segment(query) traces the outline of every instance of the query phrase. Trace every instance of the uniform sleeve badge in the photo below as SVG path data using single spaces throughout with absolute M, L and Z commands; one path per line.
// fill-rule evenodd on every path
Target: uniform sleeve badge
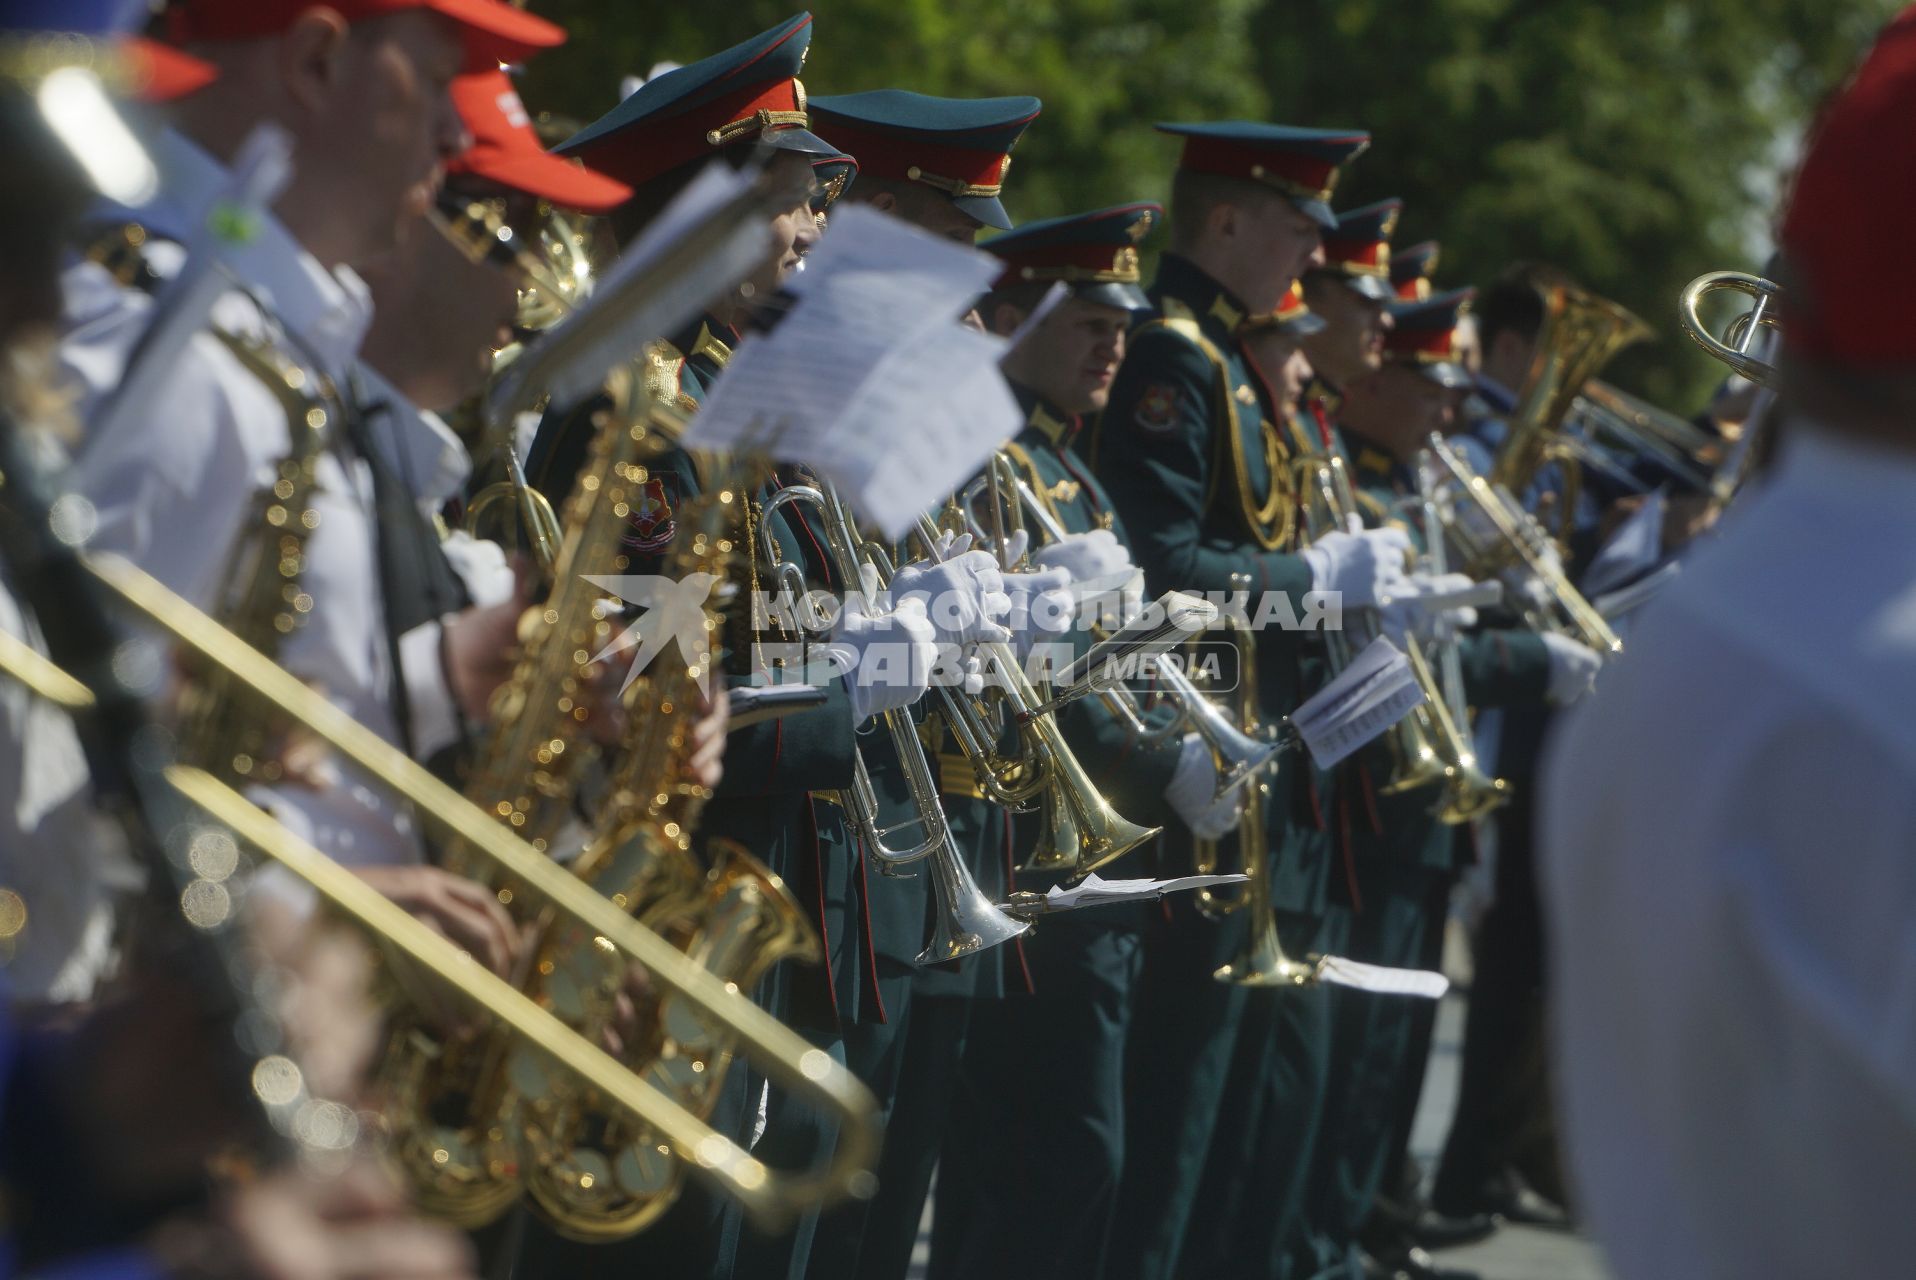
M 1145 389 L 1138 402 L 1135 419 L 1139 427 L 1154 434 L 1168 432 L 1176 426 L 1179 418 L 1182 394 L 1179 388 L 1169 384 L 1154 384 Z
M 670 545 L 677 533 L 673 506 L 665 477 L 653 477 L 645 483 L 631 505 L 626 532 L 622 540 L 624 548 L 631 552 L 648 553 L 659 551 Z

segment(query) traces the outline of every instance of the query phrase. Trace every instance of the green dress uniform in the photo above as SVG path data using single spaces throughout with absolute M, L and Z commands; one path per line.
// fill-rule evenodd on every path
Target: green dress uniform
M 1253 603 L 1264 593 L 1281 593 L 1296 612 L 1312 586 L 1312 570 L 1294 551 L 1295 501 L 1282 413 L 1239 342 L 1246 309 L 1228 288 L 1179 255 L 1165 254 L 1150 294 L 1155 314 L 1133 331 L 1129 353 L 1086 452 L 1127 527 L 1152 595 L 1170 589 L 1230 593 L 1247 574 Z M 1168 903 L 1147 928 L 1126 1064 L 1125 1164 L 1109 1257 L 1111 1276 L 1162 1277 L 1176 1273 L 1216 1133 L 1232 1130 L 1255 1106 L 1256 1084 L 1267 1077 L 1266 1060 L 1233 1064 L 1247 1001 L 1289 1001 L 1294 992 L 1255 992 L 1215 981 L 1213 972 L 1241 952 L 1250 932 L 1242 911 L 1216 923 L 1187 900 Z M 1364 135 L 1260 125 L 1163 126 L 1186 137 L 1183 167 L 1271 185 L 1316 221 L 1330 221 L 1327 199 L 1339 167 L 1368 145 Z M 1310 807 L 1307 773 L 1287 766 L 1273 778 L 1268 833 L 1273 900 L 1299 931 L 1314 930 L 1328 875 L 1320 833 L 1300 816 Z M 1303 652 L 1299 632 L 1270 627 L 1257 635 L 1258 707 L 1274 723 L 1302 700 Z M 1164 870 L 1189 869 L 1192 853 L 1189 837 L 1168 832 L 1161 844 Z M 1268 1011 L 1260 1010 L 1249 1044 L 1269 1044 Z
M 930 1274 L 936 1280 L 984 1275 L 1095 1279 L 1108 1273 L 1107 1251 L 1125 1157 L 1125 1054 L 1142 951 L 1143 908 L 1105 908 L 1040 921 L 1025 945 L 1033 990 L 975 1010 L 941 1157 Z M 1129 205 L 1030 225 L 986 245 L 1008 263 L 1002 283 L 1067 279 L 1079 297 L 1132 311 L 1143 307 L 1135 247 L 1162 213 L 1155 205 Z M 1162 798 L 1178 763 L 1179 739 L 1143 742 L 1102 699 L 1084 699 L 1067 708 L 1060 721 L 1068 743 L 1102 793 L 1131 821 L 1170 827 L 1177 819 Z M 1023 480 L 1067 533 L 1107 529 L 1128 547 L 1127 534 L 1100 482 L 1070 446 L 1080 422 L 1014 382 L 1027 426 L 1005 452 Z M 1044 826 L 1038 814 L 1018 817 L 1019 852 L 1035 847 Z M 1063 878 L 1053 871 L 1020 874 L 1017 887 L 1041 892 Z M 1070 634 L 1074 654 L 1088 649 L 1095 636 L 1083 628 Z M 1140 874 L 1128 862 L 1114 874 Z
M 1303 1232 L 1293 1235 L 1292 1274 L 1327 1277 L 1360 1276 L 1356 1237 L 1394 1157 L 1402 1082 L 1417 1072 L 1421 1002 L 1341 989 L 1334 993 L 1333 1072 L 1316 1150 Z M 1361 797 L 1354 846 L 1352 958 L 1395 968 L 1424 964 L 1447 916 L 1449 891 L 1458 869 L 1459 828 L 1442 823 L 1432 812 L 1444 793 L 1436 786 L 1385 795 L 1381 789 L 1395 762 L 1386 741 L 1367 747 L 1346 769 L 1345 783 Z M 1484 629 L 1459 637 L 1458 651 L 1466 695 L 1472 705 L 1484 708 L 1542 702 L 1548 674 L 1547 650 L 1530 632 Z M 1386 340 L 1386 359 L 1412 367 L 1445 387 L 1467 385 L 1467 376 L 1453 358 L 1455 328 L 1472 295 L 1466 290 L 1392 308 L 1396 326 Z M 1401 514 L 1414 508 L 1419 493 L 1414 470 L 1344 427 L 1338 434 L 1367 523 L 1405 526 L 1414 545 L 1423 550 L 1423 521 Z
M 845 1031 L 848 1062 L 886 1107 L 886 1142 L 879 1167 L 879 1193 L 871 1203 L 842 1205 L 823 1217 L 809 1273 L 820 1280 L 898 1280 L 908 1269 L 921 1209 L 930 1182 L 973 999 L 1001 992 L 1010 947 L 995 947 L 951 964 L 919 965 L 936 908 L 926 867 L 912 867 L 903 875 L 873 874 L 869 903 L 882 1017 L 863 1017 Z M 1042 109 L 1037 98 L 948 99 L 895 89 L 813 98 L 809 107 L 819 132 L 858 161 L 862 178 L 929 187 L 978 224 L 1005 230 L 1012 224 L 1000 198 L 1012 148 Z M 1008 887 L 1009 819 L 1002 809 L 975 794 L 968 763 L 953 747 L 932 698 L 916 716 L 940 777 L 952 833 L 981 889 L 999 899 Z M 880 825 L 911 822 L 917 815 L 887 742 L 869 762 L 881 803 Z
M 870 940 L 858 896 L 856 849 L 837 810 L 815 797 L 851 783 L 854 738 L 850 697 L 835 681 L 822 707 L 736 730 L 728 737 L 724 780 L 704 812 L 699 838 L 735 840 L 782 876 L 821 938 L 824 966 L 779 965 L 759 986 L 754 998 L 829 1052 L 842 1057 L 838 1026 L 867 999 Z M 770 148 L 830 166 L 828 178 L 843 179 L 843 155 L 808 131 L 803 90 L 796 79 L 811 37 L 810 14 L 800 14 L 735 47 L 657 78 L 558 148 L 633 186 L 639 200 L 662 205 L 705 164 L 729 150 Z M 710 1277 L 802 1273 L 812 1223 L 773 1239 L 747 1235 L 738 1207 L 689 1179 L 680 1203 L 658 1223 L 630 1241 L 588 1246 L 550 1238 L 534 1240 L 518 1273 L 529 1276 L 660 1275 Z M 821 1158 L 834 1138 L 821 1117 L 774 1091 L 761 1118 L 762 1079 L 742 1061 L 730 1070 L 713 1124 L 742 1142 L 764 1125 L 754 1152 L 776 1164 L 807 1164 Z M 708 315 L 645 352 L 643 375 L 653 396 L 693 412 L 724 367 L 738 334 Z M 630 570 L 661 564 L 677 533 L 676 512 L 709 481 L 694 458 L 675 448 L 649 461 L 645 497 L 632 509 L 624 546 Z M 594 416 L 607 406 L 602 398 L 569 412 L 549 413 L 528 459 L 528 478 L 556 501 L 568 491 L 589 447 Z M 726 638 L 725 669 L 729 683 L 747 683 L 753 636 L 735 617 Z M 733 567 L 735 581 L 748 588 L 765 576 L 753 527 L 747 527 Z M 773 532 L 782 553 L 803 554 L 804 536 L 781 520 Z

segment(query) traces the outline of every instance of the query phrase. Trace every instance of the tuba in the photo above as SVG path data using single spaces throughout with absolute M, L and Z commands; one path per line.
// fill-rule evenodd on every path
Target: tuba
M 1563 426 L 1583 388 L 1619 351 L 1650 336 L 1650 329 L 1636 316 L 1613 302 L 1568 285 L 1554 284 L 1543 289 L 1545 319 L 1522 393 L 1508 421 L 1508 434 L 1499 449 L 1489 479 L 1512 494 L 1524 495 L 1546 463 L 1567 453 L 1562 445 Z M 1565 496 L 1562 518 L 1568 522 L 1575 507 L 1575 486 Z

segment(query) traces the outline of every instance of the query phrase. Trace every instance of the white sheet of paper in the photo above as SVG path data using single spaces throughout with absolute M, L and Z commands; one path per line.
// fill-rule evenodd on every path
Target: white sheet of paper
M 1389 729 L 1425 699 L 1407 657 L 1382 636 L 1366 647 L 1341 674 L 1291 714 L 1290 720 L 1320 769 L 1328 769 Z
M 1616 591 L 1592 599 L 1591 603 L 1606 620 L 1615 620 L 1632 612 L 1656 596 L 1681 573 L 1680 561 L 1670 561 L 1657 570 Z
M 1094 873 L 1074 887 L 1052 886 L 1045 895 L 1046 912 L 1071 910 L 1102 904 L 1155 899 L 1169 892 L 1245 883 L 1249 876 L 1238 874 L 1188 876 L 1169 880 L 1141 879 L 1105 880 Z
M 1663 490 L 1659 489 L 1647 495 L 1638 510 L 1621 524 L 1595 555 L 1585 572 L 1579 587 L 1587 597 L 1615 591 L 1653 569 L 1662 556 L 1662 532 L 1667 502 Z
M 1319 981 L 1358 989 L 1378 994 L 1400 995 L 1428 999 L 1439 999 L 1448 991 L 1449 981 L 1442 973 L 1423 970 L 1393 968 L 1365 963 L 1336 956 L 1326 956 L 1317 963 L 1317 977 Z
M 894 540 L 967 478 L 1023 423 L 1016 402 L 996 365 L 1005 350 L 1004 340 L 963 327 L 956 318 L 1001 268 L 996 258 L 936 237 L 861 205 L 842 212 L 791 288 L 799 300 L 774 331 L 744 341 L 686 434 L 687 446 L 711 449 L 760 448 L 779 460 L 805 463 L 833 483 L 856 510 Z

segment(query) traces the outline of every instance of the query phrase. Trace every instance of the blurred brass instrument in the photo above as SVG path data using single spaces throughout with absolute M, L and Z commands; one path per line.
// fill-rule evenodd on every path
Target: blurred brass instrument
M 1155 726 L 1147 721 L 1138 698 L 1121 684 L 1102 693 L 1104 701 L 1141 743 L 1160 741 L 1196 732 L 1211 751 L 1218 778 L 1213 799 L 1221 799 L 1243 785 L 1283 749 L 1280 744 L 1262 739 L 1239 727 L 1218 705 L 1199 691 L 1177 662 L 1166 662 L 1152 668 L 1159 686 L 1176 713 Z M 977 519 L 976 504 L 981 497 L 989 497 L 998 516 L 994 522 L 1011 533 L 1036 527 L 1035 547 L 1059 543 L 1070 536 L 1053 512 L 1019 471 L 1014 460 L 1002 451 L 994 454 L 984 473 L 967 487 L 962 498 L 963 513 L 977 545 L 992 545 L 992 535 Z M 1034 855 L 1027 869 L 1052 869 L 1075 862 L 1061 857 L 1054 842 L 1045 842 Z
M 647 927 L 433 776 L 430 772 L 141 570 L 113 557 L 88 557 L 86 566 L 116 599 L 161 628 L 193 661 L 218 669 L 238 697 L 303 728 L 365 774 L 404 798 L 453 847 L 491 864 L 552 918 L 572 921 L 601 947 L 639 963 L 653 985 L 698 1008 L 700 1017 L 728 1028 L 757 1067 L 775 1084 L 804 1094 L 839 1124 L 837 1147 L 828 1166 L 800 1173 L 772 1170 L 662 1091 L 571 1030 L 526 993 L 490 976 L 409 917 L 401 926 L 384 900 L 321 855 L 275 836 L 259 814 L 208 774 L 187 768 L 174 773 L 177 785 L 394 946 L 455 986 L 545 1055 L 576 1071 L 603 1099 L 646 1128 L 700 1179 L 741 1202 L 754 1219 L 771 1230 L 798 1214 L 843 1198 L 870 1196 L 878 1147 L 878 1112 L 874 1098 L 846 1069 L 773 1018 L 666 938 Z M 502 1137 L 520 1122 L 503 1110 L 492 1119 Z
M 1724 456 L 1726 439 L 1707 432 L 1677 415 L 1598 379 L 1591 379 L 1573 403 L 1563 441 L 1564 450 L 1578 462 L 1608 476 L 1627 492 L 1646 493 L 1653 487 L 1634 475 L 1629 462 L 1638 457 L 1647 458 L 1697 491 L 1707 491 Z
M 1568 285 L 1551 285 L 1544 289 L 1545 317 L 1524 387 L 1508 422 L 1508 433 L 1498 451 L 1489 478 L 1492 484 L 1522 497 L 1548 461 L 1571 459 L 1562 443 L 1564 425 L 1574 403 L 1591 379 L 1622 349 L 1650 336 L 1651 331 L 1642 321 L 1619 305 Z M 1560 515 L 1567 526 L 1577 503 L 1576 469 L 1569 467 Z
M 1774 389 L 1778 377 L 1775 365 L 1758 353 L 1764 330 L 1780 331 L 1780 318 L 1774 306 L 1782 288 L 1774 282 L 1752 274 L 1730 271 L 1715 271 L 1696 278 L 1682 291 L 1679 307 L 1679 321 L 1685 333 L 1702 349 L 1739 375 L 1766 388 Z M 1737 315 L 1720 339 L 1700 316 L 1704 299 L 1718 292 L 1742 293 L 1754 301 L 1750 309 Z
M 1531 630 L 1564 634 L 1606 657 L 1620 653 L 1624 645 L 1613 629 L 1568 579 L 1557 560 L 1554 546 L 1543 529 L 1506 491 L 1486 480 L 1436 432 L 1427 441 L 1427 451 L 1439 468 L 1432 496 L 1461 561 L 1460 570 L 1477 580 L 1502 579 L 1508 587 L 1505 598 Z
M 919 964 L 941 963 L 997 946 L 1027 931 L 1031 925 L 1004 912 L 979 886 L 954 839 L 926 751 L 910 714 L 895 708 L 880 716 L 903 771 L 913 809 L 912 818 L 891 826 L 881 826 L 879 801 L 862 751 L 854 752 L 854 787 L 841 798 L 868 852 L 888 871 L 923 860 L 929 868 L 936 912 L 932 935 L 916 959 Z M 802 567 L 781 558 L 770 518 L 786 506 L 808 506 L 818 515 L 836 574 L 849 591 L 866 579 L 867 566 L 876 567 L 878 588 L 888 587 L 893 569 L 880 548 L 865 539 L 848 507 L 834 490 L 792 484 L 765 498 L 759 530 L 765 563 L 773 566 L 780 594 L 797 603 L 808 598 Z M 894 848 L 889 842 L 903 832 L 917 832 L 917 842 Z

